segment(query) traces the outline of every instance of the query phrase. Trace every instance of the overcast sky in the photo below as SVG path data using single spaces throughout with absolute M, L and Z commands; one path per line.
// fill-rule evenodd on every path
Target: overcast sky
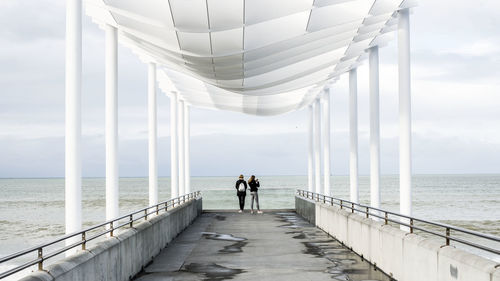
M 428 1 L 422 0 L 411 16 L 413 150 L 413 173 L 500 173 L 500 2 L 496 0 L 450 0 Z M 1 0 L 0 5 L 0 177 L 59 177 L 64 175 L 64 68 L 65 0 Z M 307 174 L 306 114 L 304 110 L 274 117 L 257 117 L 228 112 L 192 109 L 192 174 L 196 176 L 207 175 L 235 175 L 239 174 L 282 175 Z M 120 176 L 147 176 L 147 66 L 126 48 L 119 47 L 119 100 Z M 83 176 L 103 176 L 105 172 L 104 136 L 104 33 L 84 15 L 83 57 Z M 398 104 L 397 49 L 394 41 L 380 50 L 381 146 L 382 174 L 398 174 Z M 348 101 L 347 74 L 332 87 L 332 160 L 333 174 L 348 174 Z M 358 69 L 359 107 L 359 152 L 360 174 L 367 174 L 369 165 L 368 72 L 366 63 Z M 159 91 L 159 174 L 167 177 L 170 172 L 169 123 L 169 99 Z

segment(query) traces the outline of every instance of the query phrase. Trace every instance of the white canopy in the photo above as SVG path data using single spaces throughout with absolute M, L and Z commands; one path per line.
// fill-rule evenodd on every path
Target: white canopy
M 162 68 L 158 76 L 161 89 L 167 93 L 177 92 L 183 100 L 192 105 L 247 113 L 257 115 L 268 115 L 279 114 L 298 109 L 310 103 L 322 89 L 342 74 L 357 66 L 365 57 L 365 51 L 374 46 L 382 45 L 391 39 L 397 24 L 396 13 L 399 9 L 410 8 L 416 4 L 416 0 L 140 0 L 86 0 L 86 12 L 100 25 L 108 24 L 118 28 L 121 43 L 131 48 L 146 61 L 154 62 Z

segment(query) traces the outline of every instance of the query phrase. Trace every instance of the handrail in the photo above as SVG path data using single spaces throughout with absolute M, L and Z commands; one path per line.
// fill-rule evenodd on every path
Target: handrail
M 43 271 L 43 262 L 48 259 L 65 252 L 66 251 L 81 245 L 82 250 L 86 250 L 86 243 L 104 235 L 108 234 L 112 237 L 114 231 L 125 226 L 133 227 L 133 223 L 143 218 L 147 220 L 149 215 L 156 214 L 163 210 L 168 211 L 170 207 L 174 207 L 182 205 L 187 202 L 197 198 L 202 194 L 199 190 L 191 193 L 184 195 L 147 207 L 132 212 L 111 220 L 92 226 L 88 228 L 65 235 L 50 241 L 0 258 L 0 264 L 28 254 L 37 252 L 37 258 L 29 261 L 21 265 L 4 272 L 0 272 L 0 279 L 4 278 L 20 271 L 36 264 L 38 264 L 38 269 Z M 81 237 L 81 240 L 65 246 L 47 254 L 42 253 L 44 248 L 69 239 Z M 86 237 L 86 234 L 91 231 L 104 227 L 104 226 L 108 227 L 103 231 L 98 233 L 90 237 Z M 118 221 L 128 218 L 128 221 L 122 223 L 117 225 Z M 138 214 L 142 216 L 135 217 L 133 216 Z
M 297 194 L 302 197 L 318 201 L 319 203 L 321 201 L 326 204 L 327 202 L 331 205 L 337 205 L 341 209 L 345 208 L 349 210 L 353 213 L 357 212 L 363 214 L 365 214 L 366 218 L 373 217 L 380 218 L 387 225 L 389 221 L 408 228 L 411 234 L 415 229 L 438 237 L 445 238 L 446 246 L 450 245 L 450 241 L 453 241 L 495 254 L 500 255 L 500 249 L 493 248 L 473 242 L 468 241 L 457 237 L 452 236 L 451 231 L 462 233 L 500 243 L 500 237 L 454 226 L 447 224 L 430 221 L 385 210 L 333 197 L 304 190 L 297 189 Z M 445 230 L 445 234 L 439 233 L 435 231 L 421 227 L 415 226 L 415 222 L 419 222 L 428 225 L 444 228 Z M 389 215 L 396 217 L 395 219 L 389 217 Z

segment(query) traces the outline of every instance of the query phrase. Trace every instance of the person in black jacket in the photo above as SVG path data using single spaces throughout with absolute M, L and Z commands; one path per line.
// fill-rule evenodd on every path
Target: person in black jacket
M 260 212 L 258 193 L 258 189 L 260 186 L 259 180 L 254 178 L 256 177 L 253 174 L 248 181 L 248 185 L 250 186 L 251 198 L 251 212 L 253 215 L 254 211 L 253 207 L 254 201 L 255 199 L 258 212 L 259 214 L 263 212 L 261 210 Z
M 244 177 L 243 175 L 240 175 L 238 181 L 236 181 L 235 187 L 237 191 L 237 195 L 239 199 L 239 203 L 240 209 L 238 212 L 241 213 L 243 212 L 245 201 L 247 187 L 247 183 L 245 182 Z

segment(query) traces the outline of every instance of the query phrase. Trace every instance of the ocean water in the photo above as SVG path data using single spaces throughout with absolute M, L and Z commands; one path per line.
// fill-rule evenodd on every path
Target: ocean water
M 413 179 L 413 208 L 414 216 L 424 219 L 448 223 L 454 225 L 500 236 L 500 175 L 415 175 Z M 0 257 L 47 241 L 64 234 L 64 179 L 0 179 Z M 296 189 L 307 189 L 307 176 L 266 176 L 260 177 L 261 187 L 259 194 L 261 209 L 294 208 L 294 194 Z M 192 190 L 202 191 L 204 209 L 237 209 L 238 203 L 234 187 L 235 177 L 192 177 Z M 84 228 L 105 221 L 105 178 L 85 178 L 82 185 Z M 148 206 L 148 185 L 147 178 L 120 178 L 120 212 L 124 214 Z M 381 177 L 381 191 L 382 209 L 399 211 L 399 181 L 397 175 Z M 349 176 L 333 176 L 331 180 L 333 197 L 349 199 Z M 369 204 L 369 177 L 361 175 L 359 182 L 361 203 Z M 159 178 L 159 201 L 167 200 L 170 195 L 170 178 Z M 249 207 L 249 196 L 247 196 L 247 206 Z

